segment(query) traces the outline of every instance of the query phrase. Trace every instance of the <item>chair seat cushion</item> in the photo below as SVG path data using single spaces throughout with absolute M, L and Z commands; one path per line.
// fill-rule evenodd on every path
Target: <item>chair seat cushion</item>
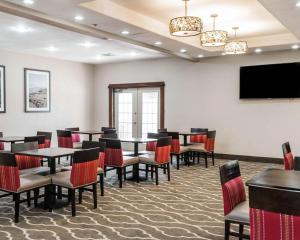
M 244 201 L 237 205 L 230 213 L 225 216 L 225 220 L 234 221 L 243 223 L 248 224 L 250 223 L 249 216 L 249 203 L 248 201 Z
M 179 152 L 170 152 L 173 154 L 182 154 L 190 151 L 190 147 L 186 146 L 180 146 L 180 148 Z
M 20 187 L 17 192 L 22 192 L 30 190 L 36 188 L 45 186 L 51 184 L 51 177 L 49 176 L 41 176 L 36 174 L 33 174 L 29 175 L 24 175 L 20 176 Z
M 73 148 L 76 149 L 82 149 L 82 143 L 80 142 L 74 142 L 73 144 Z
M 55 185 L 69 188 L 73 188 L 73 185 L 70 180 L 71 172 L 72 171 L 64 171 L 60 172 L 54 175 L 52 175 L 52 183 Z
M 126 166 L 132 165 L 138 163 L 139 163 L 139 159 L 138 157 L 124 156 L 123 157 L 123 167 Z
M 193 144 L 195 145 L 188 146 L 189 151 L 200 152 L 205 152 L 206 151 L 204 147 L 204 144 Z
M 63 166 L 61 169 L 62 172 L 67 171 L 71 171 L 72 167 L 73 166 Z M 97 174 L 101 174 L 105 172 L 104 171 L 102 168 L 98 167 L 97 172 Z
M 160 165 L 156 162 L 155 161 L 155 153 L 150 154 L 152 153 L 148 154 L 140 155 L 139 158 L 139 162 L 143 164 L 154 165 Z
M 37 168 L 33 168 L 23 169 L 19 171 L 20 176 L 31 174 L 45 175 L 49 175 L 50 173 L 50 168 L 48 167 L 35 167 Z

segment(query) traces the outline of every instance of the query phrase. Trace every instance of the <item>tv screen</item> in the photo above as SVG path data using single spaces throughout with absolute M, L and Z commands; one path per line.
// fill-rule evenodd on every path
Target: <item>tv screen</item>
M 253 99 L 276 98 L 300 98 L 300 63 L 287 63 L 283 64 L 262 65 L 258 66 L 246 66 L 240 68 L 240 99 Z

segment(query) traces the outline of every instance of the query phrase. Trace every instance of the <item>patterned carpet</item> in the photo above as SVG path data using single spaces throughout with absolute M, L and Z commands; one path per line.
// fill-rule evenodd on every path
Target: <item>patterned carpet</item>
M 13 221 L 13 204 L 10 197 L 0 199 L 0 240 L 11 239 L 15 240 L 31 239 L 59 240 L 76 239 L 88 239 L 95 240 L 105 239 L 115 240 L 134 239 L 191 240 L 195 239 L 218 240 L 224 239 L 223 215 L 222 202 L 219 179 L 218 166 L 226 161 L 217 161 L 216 166 L 205 169 L 203 165 L 197 165 L 188 167 L 184 166 L 178 171 L 172 168 L 171 177 L 171 182 L 167 182 L 164 174 L 160 175 L 160 185 L 156 186 L 151 180 L 139 184 L 126 181 L 122 189 L 118 189 L 115 175 L 106 178 L 106 189 L 104 197 L 98 196 L 98 209 L 92 209 L 92 202 L 91 193 L 84 193 L 83 205 L 77 205 L 77 217 L 70 217 L 70 207 L 61 208 L 50 213 L 41 209 L 33 208 L 27 208 L 26 204 L 22 204 L 21 210 L 20 223 L 16 224 Z M 273 165 L 267 164 L 240 162 L 242 174 L 245 180 L 266 168 Z

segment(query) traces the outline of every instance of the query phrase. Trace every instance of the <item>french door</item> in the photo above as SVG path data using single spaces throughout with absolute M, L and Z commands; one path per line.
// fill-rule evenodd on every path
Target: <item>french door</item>
M 160 121 L 160 88 L 131 88 L 127 89 L 114 89 L 114 124 L 117 129 L 120 138 L 142 137 L 146 138 L 148 132 L 156 132 L 159 127 Z

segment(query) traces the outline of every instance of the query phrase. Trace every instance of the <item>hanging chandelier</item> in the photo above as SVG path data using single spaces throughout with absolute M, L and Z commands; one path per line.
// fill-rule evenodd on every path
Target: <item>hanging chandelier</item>
M 187 2 L 190 0 L 182 0 L 185 4 L 185 16 L 181 17 L 177 17 L 170 20 L 169 28 L 170 32 L 171 35 L 179 37 L 184 37 L 195 36 L 200 34 L 202 30 L 202 21 L 200 17 L 187 16 Z
M 216 30 L 215 28 L 215 24 L 216 18 L 219 16 L 216 14 L 211 15 L 211 16 L 213 19 L 213 30 L 204 32 L 202 33 L 200 38 L 201 42 L 201 45 L 205 47 L 217 47 L 224 46 L 227 42 L 228 37 L 228 33 L 226 31 L 220 30 Z
M 247 53 L 248 49 L 248 46 L 246 41 L 232 41 L 230 42 L 229 42 L 225 45 L 224 52 L 227 55 L 234 55 L 243 54 Z M 235 40 L 237 36 L 237 30 L 240 28 L 236 27 L 233 27 L 233 29 L 235 32 Z

